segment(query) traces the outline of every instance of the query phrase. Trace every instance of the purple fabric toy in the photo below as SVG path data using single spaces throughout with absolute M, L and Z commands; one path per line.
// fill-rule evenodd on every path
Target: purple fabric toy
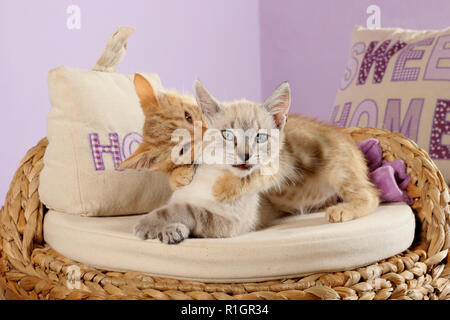
M 358 143 L 359 147 L 365 156 L 369 170 L 369 177 L 381 192 L 380 196 L 382 201 L 387 202 L 395 202 L 402 201 L 408 204 L 412 204 L 413 201 L 407 192 L 406 189 L 410 181 L 410 177 L 406 172 L 405 164 L 403 160 L 398 159 L 390 162 L 382 160 L 382 150 L 378 140 L 372 138 Z

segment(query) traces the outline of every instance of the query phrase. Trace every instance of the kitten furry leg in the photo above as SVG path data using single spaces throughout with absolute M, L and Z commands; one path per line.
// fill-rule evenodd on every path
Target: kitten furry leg
M 168 244 L 176 244 L 181 242 L 191 234 L 200 237 L 209 237 L 213 238 L 230 237 L 238 234 L 241 229 L 239 223 L 229 218 L 214 213 L 207 209 L 184 203 L 172 203 L 157 209 L 144 216 L 134 227 L 134 234 L 141 239 L 153 239 L 157 238 L 162 242 Z
M 236 199 L 245 192 L 245 189 L 248 184 L 246 181 L 246 178 L 239 178 L 228 172 L 218 177 L 213 187 L 213 195 L 217 201 L 230 202 Z
M 175 222 L 173 218 L 174 214 L 172 213 L 174 209 L 173 206 L 167 205 L 154 210 L 142 217 L 134 227 L 134 234 L 139 238 L 144 240 L 147 239 L 153 239 L 157 238 L 162 242 L 169 244 L 175 244 L 180 242 L 189 236 L 189 229 L 183 222 Z M 189 221 L 183 221 L 186 223 L 192 223 Z
M 250 175 L 243 178 L 237 177 L 231 173 L 228 172 L 218 177 L 213 187 L 213 194 L 216 200 L 222 202 L 231 202 L 245 194 L 265 191 L 278 182 L 279 175 L 261 175 L 260 173 L 254 172 Z
M 343 222 L 355 219 L 366 215 L 373 211 L 379 204 L 379 197 L 378 190 L 367 180 L 360 181 L 354 180 L 349 183 L 342 185 L 339 192 L 342 198 L 343 202 L 330 207 L 326 211 L 326 217 L 329 222 Z

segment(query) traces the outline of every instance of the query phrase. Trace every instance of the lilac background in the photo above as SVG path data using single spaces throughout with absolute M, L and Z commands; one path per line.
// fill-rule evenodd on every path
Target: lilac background
M 22 157 L 38 140 L 46 135 L 45 128 L 46 117 L 50 109 L 46 83 L 48 69 L 61 65 L 90 69 L 101 53 L 108 38 L 118 25 L 131 25 L 137 29 L 129 41 L 127 54 L 118 71 L 125 73 L 139 71 L 159 73 L 164 85 L 183 91 L 191 91 L 193 80 L 198 77 L 220 99 L 246 98 L 262 101 L 281 81 L 289 80 L 293 93 L 292 111 L 314 116 L 327 120 L 331 110 L 347 57 L 351 33 L 354 25 L 366 25 L 366 8 L 373 3 L 381 7 L 381 27 L 399 27 L 419 29 L 440 29 L 450 25 L 450 0 L 385 0 L 381 1 L 345 0 L 149 0 L 108 1 L 68 0 L 50 1 L 0 0 L 0 95 L 2 99 L 0 130 L 1 136 L 0 204 L 2 203 L 12 177 Z M 81 30 L 67 30 L 67 8 L 71 3 L 81 7 Z
M 260 10 L 261 35 L 262 91 L 263 96 L 267 96 L 279 82 L 285 80 L 290 82 L 293 95 L 292 99 L 294 111 L 328 120 L 337 91 L 339 82 L 343 74 L 350 48 L 351 35 L 354 25 L 360 25 L 365 27 L 368 16 L 366 10 L 368 6 L 374 4 L 379 6 L 381 10 L 381 27 L 399 27 L 413 29 L 442 29 L 450 26 L 450 0 L 389 0 L 377 1 L 355 0 L 322 0 L 312 1 L 282 0 L 280 1 L 261 1 Z

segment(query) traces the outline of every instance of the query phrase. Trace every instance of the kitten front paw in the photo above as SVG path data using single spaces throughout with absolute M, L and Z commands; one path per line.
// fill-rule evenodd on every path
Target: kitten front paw
M 355 210 L 353 210 L 344 204 L 339 204 L 329 207 L 326 211 L 326 216 L 327 220 L 331 223 L 342 222 L 353 220 L 359 216 L 355 213 Z
M 172 223 L 163 227 L 161 231 L 158 232 L 157 236 L 160 241 L 167 244 L 177 244 L 181 242 L 189 236 L 189 230 L 186 225 L 185 225 L 181 223 Z
M 143 240 L 150 239 L 155 239 L 157 234 L 157 230 L 155 230 L 154 226 L 153 226 L 141 219 L 134 227 L 133 234 L 137 237 Z
M 188 167 L 180 167 L 175 169 L 171 174 L 169 178 L 169 183 L 172 189 L 175 190 L 191 183 L 195 173 L 194 169 L 190 166 Z
M 230 174 L 225 174 L 217 179 L 213 187 L 213 195 L 216 200 L 222 202 L 231 202 L 235 200 L 241 196 L 241 179 Z

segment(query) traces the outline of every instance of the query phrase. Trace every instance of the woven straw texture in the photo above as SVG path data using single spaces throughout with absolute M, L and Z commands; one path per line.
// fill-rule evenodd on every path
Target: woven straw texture
M 48 141 L 44 138 L 26 154 L 13 178 L 0 214 L 0 298 L 5 299 L 287 299 L 358 299 L 370 300 L 399 299 L 450 299 L 450 270 L 448 252 L 450 246 L 449 211 L 449 198 L 448 189 L 441 174 L 427 154 L 412 141 L 394 133 L 372 128 L 349 128 L 349 132 L 358 141 L 373 137 L 379 140 L 383 149 L 383 156 L 385 160 L 404 159 L 412 180 L 408 191 L 415 200 L 412 206 L 417 218 L 417 230 L 415 242 L 410 249 L 403 253 L 369 266 L 345 272 L 323 273 L 298 278 L 256 283 L 224 284 L 214 284 L 158 278 L 134 272 L 114 272 L 99 270 L 71 260 L 57 253 L 43 242 L 42 225 L 45 209 L 38 197 L 39 174 L 44 165 L 42 160 Z M 70 271 L 76 265 L 80 270 L 79 288 L 69 289 L 68 282 Z

